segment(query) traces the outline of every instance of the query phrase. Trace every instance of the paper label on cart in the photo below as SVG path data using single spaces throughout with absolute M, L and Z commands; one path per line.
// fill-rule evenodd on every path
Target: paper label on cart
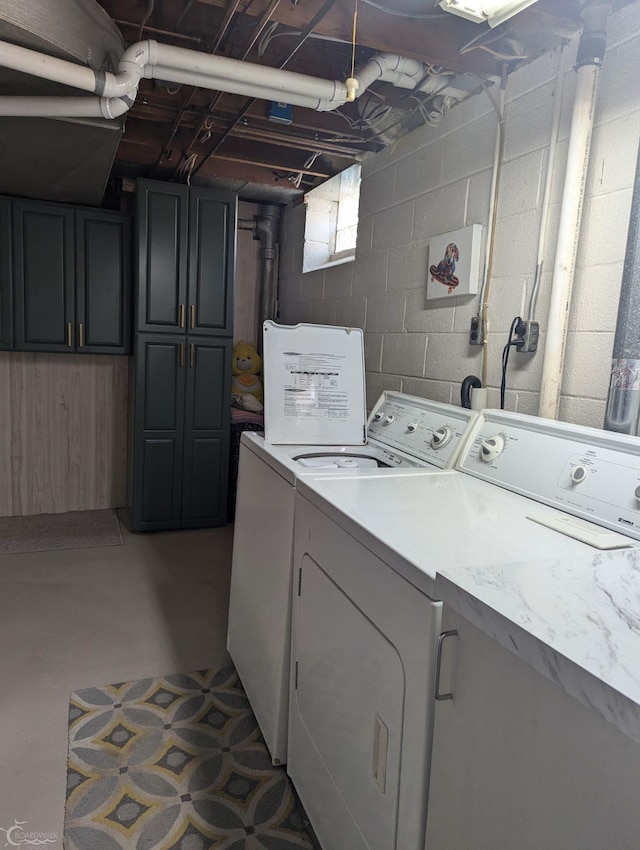
M 280 326 L 272 322 L 264 322 L 264 337 L 265 437 L 268 442 L 276 444 L 333 444 L 362 445 L 366 440 L 366 407 L 364 373 L 363 333 L 358 329 L 303 324 L 295 326 Z

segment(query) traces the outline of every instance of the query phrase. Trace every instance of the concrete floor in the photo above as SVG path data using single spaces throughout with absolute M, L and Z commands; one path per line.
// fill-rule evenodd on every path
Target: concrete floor
M 53 850 L 62 848 L 66 776 L 68 702 L 70 693 L 79 688 L 219 666 L 230 661 L 225 648 L 233 527 L 218 529 L 134 535 L 122 528 L 124 546 L 0 556 L 0 828 L 7 830 L 15 821 L 26 822 L 25 831 L 57 833 L 58 843 L 46 845 Z

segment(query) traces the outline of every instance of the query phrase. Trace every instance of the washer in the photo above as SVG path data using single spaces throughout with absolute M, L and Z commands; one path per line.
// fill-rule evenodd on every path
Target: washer
M 368 424 L 368 444 L 363 446 L 288 446 L 268 444 L 263 437 L 254 433 L 244 433 L 241 442 L 227 646 L 256 716 L 274 763 L 286 762 L 289 688 L 292 563 L 295 494 L 298 480 L 321 470 L 345 474 L 364 467 L 383 476 L 402 468 L 420 470 L 422 474 L 453 467 L 463 436 L 476 415 L 473 411 L 393 392 L 384 392 L 375 406 Z
M 437 570 L 458 565 L 500 565 L 576 556 L 592 548 L 637 547 L 640 536 L 640 440 L 515 414 L 485 411 L 471 429 L 455 470 L 427 476 L 408 469 L 381 474 L 375 470 L 301 477 L 297 487 L 292 624 L 292 655 L 288 771 L 324 850 L 424 850 L 434 706 L 436 653 L 442 609 L 433 589 Z M 544 594 L 544 588 L 532 586 L 532 593 Z

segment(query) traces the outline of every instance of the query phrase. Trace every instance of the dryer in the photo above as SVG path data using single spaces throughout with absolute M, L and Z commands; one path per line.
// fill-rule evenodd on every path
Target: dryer
M 342 474 L 365 468 L 383 476 L 400 468 L 419 470 L 422 474 L 453 468 L 464 436 L 477 414 L 472 411 L 391 391 L 382 394 L 370 416 L 367 429 L 367 444 L 363 446 L 273 445 L 257 433 L 244 433 L 241 441 L 227 645 L 259 724 L 274 764 L 286 762 L 290 663 L 291 595 L 295 488 L 302 477 L 330 470 Z
M 381 474 L 375 470 L 301 477 L 297 485 L 288 771 L 324 850 L 424 850 L 436 679 L 436 658 L 442 611 L 434 585 L 437 570 L 468 564 L 477 567 L 576 557 L 593 548 L 637 547 L 640 533 L 640 440 L 515 414 L 485 411 L 472 427 L 455 470 L 427 476 L 408 469 Z

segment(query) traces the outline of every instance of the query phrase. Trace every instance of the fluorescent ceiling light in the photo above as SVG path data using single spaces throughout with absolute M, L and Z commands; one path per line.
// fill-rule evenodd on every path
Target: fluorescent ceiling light
M 444 10 L 478 23 L 488 22 L 491 27 L 496 27 L 514 15 L 531 5 L 536 0 L 441 0 L 439 5 Z

